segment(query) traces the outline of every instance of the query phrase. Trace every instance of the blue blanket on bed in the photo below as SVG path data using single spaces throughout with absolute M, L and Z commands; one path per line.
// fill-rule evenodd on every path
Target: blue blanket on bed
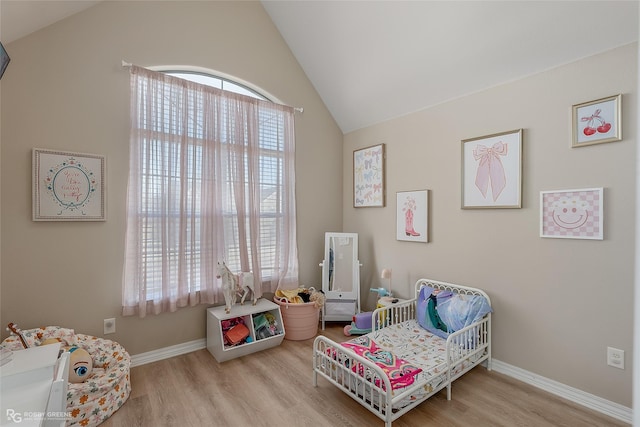
M 417 304 L 417 311 L 416 315 L 418 323 L 425 329 L 436 335 L 446 339 L 450 333 L 457 331 L 478 321 L 492 310 L 486 298 L 480 295 L 472 295 L 458 294 L 447 291 L 437 291 L 430 287 L 423 286 L 420 291 Z

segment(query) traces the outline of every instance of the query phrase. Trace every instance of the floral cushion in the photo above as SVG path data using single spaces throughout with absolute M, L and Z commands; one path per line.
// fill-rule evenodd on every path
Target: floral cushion
M 82 383 L 69 383 L 67 395 L 67 410 L 70 414 L 70 418 L 67 422 L 67 426 L 96 426 L 103 422 L 125 403 L 130 393 L 130 357 L 126 350 L 118 343 L 107 339 L 81 334 L 76 334 L 73 329 L 62 328 L 57 325 L 21 331 L 29 347 L 38 346 L 44 340 L 50 338 L 58 338 L 67 346 L 75 345 L 86 350 L 93 358 L 93 369 L 89 378 Z M 13 350 L 21 350 L 22 346 L 18 337 L 12 336 L 6 339 L 0 344 L 0 348 L 7 348 Z

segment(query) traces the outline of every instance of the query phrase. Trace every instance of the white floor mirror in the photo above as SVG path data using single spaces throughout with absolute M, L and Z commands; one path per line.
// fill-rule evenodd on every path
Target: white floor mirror
M 358 258 L 358 233 L 348 233 L 326 232 L 325 237 L 324 259 L 322 263 L 322 289 L 326 297 L 326 302 L 322 311 L 322 329 L 325 329 L 325 321 L 350 321 L 354 315 L 360 312 L 360 269 L 361 265 Z

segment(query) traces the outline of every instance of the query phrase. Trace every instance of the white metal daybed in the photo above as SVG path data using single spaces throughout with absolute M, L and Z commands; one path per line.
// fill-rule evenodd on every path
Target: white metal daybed
M 392 422 L 441 390 L 447 387 L 447 398 L 451 399 L 451 383 L 477 365 L 486 361 L 487 369 L 491 370 L 491 323 L 490 300 L 487 294 L 479 289 L 421 278 L 415 284 L 416 298 L 376 310 L 372 314 L 373 332 L 340 344 L 320 335 L 314 340 L 313 357 L 313 385 L 318 386 L 318 374 L 340 389 L 385 422 L 385 427 L 390 427 Z M 426 290 L 447 293 L 459 300 L 483 300 L 488 312 L 476 313 L 476 320 L 454 332 L 447 333 L 433 332 L 424 328 L 424 322 L 416 320 L 424 317 L 425 300 L 423 295 Z M 388 369 L 389 358 L 398 363 L 394 369 Z

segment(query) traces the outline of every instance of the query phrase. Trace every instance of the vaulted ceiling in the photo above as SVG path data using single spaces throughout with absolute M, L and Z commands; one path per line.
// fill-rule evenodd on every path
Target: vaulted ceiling
M 638 3 L 607 1 L 374 1 L 264 1 L 263 5 L 341 128 L 345 133 L 545 70 L 638 40 Z
M 352 131 L 530 75 L 638 40 L 638 1 L 291 1 L 263 0 L 262 4 L 344 133 Z M 95 4 L 100 1 L 46 1 L 2 0 L 0 4 L 0 39 L 5 44 Z

